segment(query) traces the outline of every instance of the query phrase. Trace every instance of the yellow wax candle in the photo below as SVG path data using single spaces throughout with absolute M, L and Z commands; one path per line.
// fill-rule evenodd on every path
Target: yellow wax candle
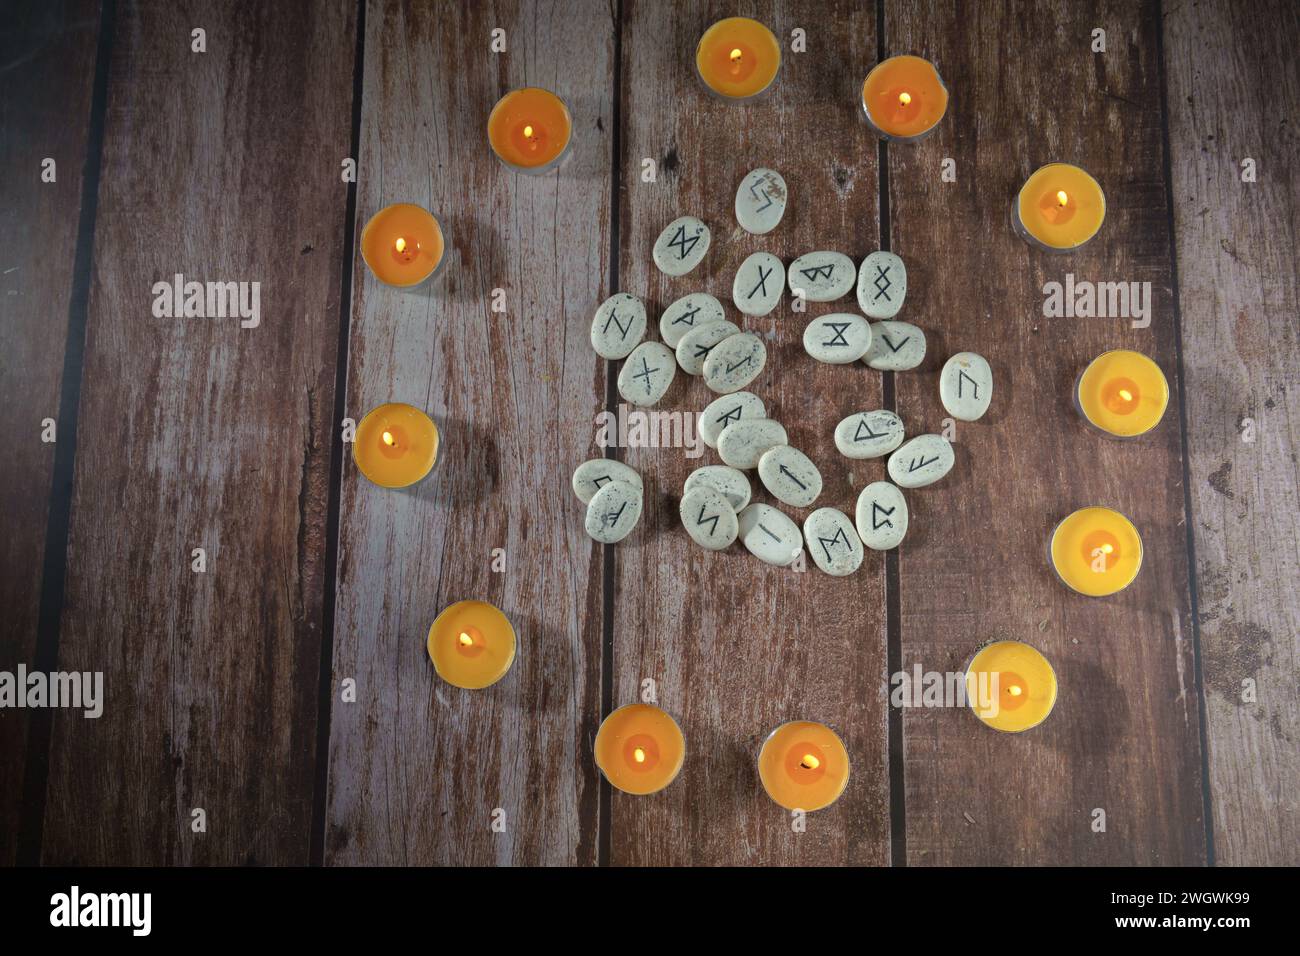
M 376 213 L 363 228 L 360 244 L 363 260 L 379 280 L 389 285 L 404 288 L 418 285 L 432 276 L 443 264 L 445 248 L 441 227 L 432 214 L 418 205 L 403 203 L 387 206 Z
M 440 437 L 437 427 L 429 416 L 415 407 L 401 403 L 389 403 L 377 407 L 365 415 L 356 428 L 353 445 L 353 459 L 364 476 L 376 484 L 386 488 L 402 488 L 413 484 L 426 477 L 436 461 Z
M 1049 544 L 1050 557 L 1053 567 L 1063 583 L 1079 593 L 1090 596 L 1106 596 L 1123 590 L 1136 578 L 1142 563 L 1142 542 L 1138 530 L 1123 514 L 1105 507 L 1089 507 L 1075 511 L 1060 522 L 1052 533 Z
M 1104 353 L 1092 361 L 1078 378 L 1075 392 L 1076 406 L 1087 421 L 1096 428 L 1114 437 L 1129 438 L 1139 436 L 1153 429 L 1162 418 L 1169 402 L 1169 386 L 1164 374 L 1155 362 L 1141 353 L 1128 350 L 1113 350 Z
M 618 708 L 603 721 L 596 737 L 594 749 L 597 766 L 614 787 L 629 794 L 644 795 L 664 789 L 675 779 L 684 761 L 685 743 L 683 734 L 676 722 L 667 712 L 655 706 L 637 703 Z
M 536 174 L 546 172 L 558 165 L 567 153 L 572 140 L 572 121 L 565 103 L 552 92 L 538 88 L 523 88 L 506 94 L 495 105 L 488 119 L 488 133 L 490 146 L 501 161 L 517 172 Z
M 931 133 L 946 113 L 949 97 L 947 89 L 934 65 L 920 56 L 902 55 L 884 60 L 871 70 L 864 82 L 862 90 L 862 107 L 864 116 L 871 127 L 884 138 L 905 142 L 917 140 Z
M 1051 251 L 1068 251 L 1080 247 L 1090 240 L 1100 229 L 1106 214 L 1105 196 L 1098 182 L 1080 167 L 1062 163 L 1053 163 L 1039 168 L 1026 181 L 1013 205 L 1012 216 L 1017 233 L 1033 246 Z
M 762 746 L 758 761 L 760 779 L 769 796 L 779 805 L 791 810 L 815 811 L 835 803 L 847 785 L 850 769 L 848 755 L 840 739 L 829 727 L 816 722 L 796 721 L 781 725 L 772 732 Z
M 466 600 L 450 605 L 439 614 L 430 628 L 427 640 L 427 651 L 439 676 L 455 686 L 467 689 L 482 689 L 499 681 L 511 667 L 516 653 L 516 635 L 512 625 L 503 612 L 490 603 L 474 600 Z
M 999 641 L 982 648 L 968 664 L 966 676 L 968 704 L 982 722 L 1000 731 L 1017 732 L 1027 730 L 1041 723 L 1052 712 L 1057 696 L 1057 680 L 1051 665 L 1040 652 L 1026 644 L 1015 641 Z
M 724 99 L 739 101 L 750 99 L 766 91 L 775 80 L 781 65 L 781 49 L 772 31 L 758 21 L 743 17 L 730 17 L 714 23 L 702 36 L 696 50 L 697 73 L 708 89 Z

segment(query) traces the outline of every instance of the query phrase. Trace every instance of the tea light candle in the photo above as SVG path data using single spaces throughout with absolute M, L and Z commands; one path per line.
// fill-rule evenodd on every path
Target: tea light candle
M 488 135 L 492 150 L 505 165 L 519 173 L 540 174 L 556 167 L 568 153 L 572 138 L 572 121 L 565 103 L 553 93 L 543 89 L 530 87 L 509 92 L 497 102 L 488 119 Z
M 834 803 L 846 788 L 850 771 L 848 755 L 840 739 L 829 727 L 815 722 L 799 721 L 782 724 L 772 732 L 762 746 L 758 760 L 760 779 L 769 796 L 782 807 L 792 810 L 815 811 Z
M 764 25 L 750 18 L 730 17 L 714 23 L 701 37 L 696 52 L 696 66 L 699 77 L 711 92 L 725 100 L 740 101 L 751 99 L 765 92 L 775 80 L 781 66 L 781 50 L 774 34 Z
M 685 743 L 683 734 L 676 722 L 667 712 L 655 706 L 637 703 L 618 708 L 603 721 L 596 737 L 594 749 L 597 766 L 615 788 L 630 794 L 645 795 L 664 789 L 675 779 L 684 761 Z
M 1121 438 L 1137 437 L 1153 429 L 1161 419 L 1169 402 L 1169 386 L 1164 374 L 1156 363 L 1144 354 L 1128 350 L 1111 350 L 1095 358 L 1078 377 L 1075 390 L 1076 407 L 1088 423 L 1106 434 Z
M 1055 163 L 1038 168 L 1026 181 L 1013 204 L 1012 219 L 1016 232 L 1032 246 L 1049 251 L 1068 251 L 1084 246 L 1099 230 L 1104 220 L 1106 209 L 1104 193 L 1095 179 L 1081 168 L 1069 164 Z
M 503 612 L 490 603 L 474 600 L 466 600 L 452 604 L 439 614 L 430 628 L 427 640 L 427 651 L 438 675 L 450 684 L 465 689 L 482 689 L 499 681 L 509 670 L 515 657 L 517 643 L 514 628 Z
M 353 445 L 353 459 L 364 476 L 384 488 L 403 488 L 418 482 L 428 474 L 436 461 L 440 438 L 438 428 L 429 416 L 415 407 L 400 403 L 389 403 L 375 408 L 364 416 L 356 428 Z
M 1051 665 L 1043 655 L 1033 647 L 1019 641 L 998 641 L 985 647 L 975 655 L 968 666 L 966 676 L 968 704 L 983 723 L 997 730 L 1007 732 L 1022 732 L 1040 724 L 1052 712 L 1057 696 L 1057 680 Z
M 407 288 L 419 285 L 435 274 L 443 264 L 445 248 L 441 227 L 432 214 L 418 205 L 403 203 L 387 206 L 374 215 L 363 228 L 360 244 L 363 259 L 374 275 L 382 282 L 391 286 Z
M 1075 511 L 1060 522 L 1052 532 L 1049 543 L 1049 552 L 1052 565 L 1061 581 L 1077 592 L 1089 596 L 1106 596 L 1123 590 L 1135 579 L 1141 566 L 1143 553 L 1141 538 L 1136 528 L 1123 514 L 1105 507 L 1089 507 Z
M 902 55 L 884 60 L 871 70 L 864 82 L 862 90 L 863 115 L 870 126 L 883 138 L 903 142 L 919 140 L 931 133 L 946 113 L 949 97 L 947 89 L 934 65 L 920 56 Z

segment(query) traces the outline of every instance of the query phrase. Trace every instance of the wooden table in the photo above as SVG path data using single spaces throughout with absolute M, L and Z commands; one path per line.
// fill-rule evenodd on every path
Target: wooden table
M 1191 2 L 596 2 L 207 4 L 19 0 L 0 56 L 0 312 L 2 316 L 0 669 L 103 671 L 107 701 L 99 720 L 66 710 L 0 709 L 0 861 L 95 864 L 1294 864 L 1300 861 L 1297 668 L 1300 562 L 1297 216 L 1300 16 L 1294 3 Z M 914 433 L 940 429 L 937 367 L 958 349 L 985 354 L 998 381 L 992 412 L 956 432 L 957 467 L 941 484 L 911 495 L 912 529 L 898 552 L 872 554 L 850 579 L 768 568 L 737 548 L 715 555 L 689 543 L 676 515 L 681 480 L 697 464 L 679 448 L 613 448 L 647 478 L 646 513 L 634 536 L 614 548 L 590 542 L 568 476 L 596 447 L 596 415 L 617 408 L 616 365 L 596 358 L 586 339 L 591 312 L 614 290 L 643 296 L 652 312 L 698 288 L 728 300 L 732 274 L 748 253 L 838 249 L 858 258 L 882 247 L 907 260 L 911 289 L 904 312 L 931 340 L 925 365 L 908 374 L 813 365 L 789 304 L 750 325 L 769 337 L 769 366 L 753 387 L 827 475 L 821 503 L 847 509 L 883 465 L 839 458 L 830 431 L 852 408 L 896 408 Z M 1055 664 L 1062 692 L 1052 718 L 1028 735 L 996 735 L 962 710 L 890 708 L 890 673 L 958 669 L 982 641 L 1029 640 Z M 854 769 L 846 795 L 798 834 L 759 788 L 753 762 L 761 738 L 784 719 L 824 720 L 844 736 Z M 1134 586 L 1110 600 L 1082 599 L 1059 585 L 1042 557 L 1047 531 L 1069 510 L 1098 502 L 1123 510 L 1143 531 L 1148 560 Z M 1176 399 L 1157 431 L 1139 442 L 1104 442 L 1073 415 L 1069 386 L 1086 360 L 1111 346 L 1143 350 L 1165 369 Z M 639 698 L 648 679 L 689 740 L 682 777 L 654 798 L 610 793 L 590 753 L 602 714 Z M 1033 167 L 1056 159 L 1083 164 L 1106 186 L 1109 218 L 1096 241 L 1068 258 L 1034 253 L 1008 229 L 1009 199 Z M 439 469 L 412 492 L 387 492 L 361 479 L 342 440 L 342 423 L 389 399 L 426 407 L 446 431 Z M 459 692 L 434 676 L 423 641 L 437 610 L 467 596 L 496 602 L 517 622 L 522 650 L 507 679 L 486 692 Z M 918 146 L 878 145 L 855 114 L 861 78 L 881 56 L 910 50 L 936 61 L 954 97 L 938 133 Z M 576 149 L 558 176 L 516 177 L 490 156 L 483 125 L 496 98 L 521 84 L 557 90 L 575 116 Z M 708 98 L 693 76 L 693 46 L 709 22 L 734 12 L 770 23 L 787 50 L 777 89 L 744 108 Z M 357 255 L 359 226 L 390 201 L 413 201 L 437 211 L 450 235 L 448 268 L 415 294 L 378 286 Z M 260 281 L 262 321 L 154 318 L 152 285 L 179 273 L 192 280 Z M 1069 273 L 1081 280 L 1151 282 L 1153 320 L 1044 318 L 1043 285 Z M 731 209 L 739 177 L 759 164 L 783 171 L 793 199 L 781 228 L 764 238 L 740 232 Z M 672 281 L 650 265 L 650 244 L 669 219 L 689 212 L 712 224 L 714 248 L 690 278 Z M 701 381 L 678 381 L 661 408 L 697 412 L 709 398 Z

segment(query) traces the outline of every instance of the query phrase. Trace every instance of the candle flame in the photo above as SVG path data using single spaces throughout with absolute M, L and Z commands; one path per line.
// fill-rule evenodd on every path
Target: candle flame
M 390 446 L 394 446 L 396 442 L 395 438 L 390 431 L 384 431 L 382 434 L 382 438 L 385 443 Z
M 473 639 L 467 632 L 461 632 L 459 636 L 459 643 L 464 646 L 469 646 L 473 644 Z
M 530 125 L 526 125 L 523 132 L 525 137 L 530 138 L 534 135 L 534 128 Z
M 1056 197 L 1059 205 L 1063 207 L 1068 204 L 1068 194 L 1063 190 L 1057 191 Z
M 730 59 L 734 62 L 739 61 L 743 55 L 741 49 L 737 48 L 733 48 L 730 52 Z
M 1133 397 L 1132 393 L 1126 389 L 1120 389 L 1118 393 L 1123 400 L 1128 401 L 1132 401 Z
M 646 755 L 645 750 L 639 747 L 634 749 L 633 754 L 634 760 L 638 763 L 643 763 L 646 759 Z
M 800 762 L 800 766 L 805 769 L 812 770 L 816 769 L 820 766 L 820 762 L 818 758 L 811 754 L 805 754 Z
M 1013 696 L 1020 696 L 1023 692 L 1021 687 L 1018 685 L 1011 685 L 1008 689 L 1008 693 Z
M 1109 543 L 1105 543 L 1101 545 L 1100 550 L 1105 554 L 1109 554 L 1113 553 L 1114 547 Z
M 397 252 L 401 253 L 405 251 L 407 245 L 406 240 L 402 237 L 400 237 L 396 240 L 394 245 Z
M 902 92 L 899 96 L 899 102 L 901 106 L 908 106 L 912 100 L 910 93 L 906 92 Z

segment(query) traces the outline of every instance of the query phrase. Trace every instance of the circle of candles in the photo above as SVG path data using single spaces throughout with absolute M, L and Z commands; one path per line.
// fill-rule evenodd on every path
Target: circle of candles
M 596 736 L 594 750 L 597 766 L 614 788 L 631 794 L 645 795 L 664 789 L 675 779 L 684 761 L 685 741 L 680 727 L 666 711 L 652 705 L 637 703 L 618 708 L 603 721 Z
M 881 62 L 869 72 L 862 86 L 862 108 L 865 119 L 877 134 L 888 140 L 904 142 L 916 141 L 930 134 L 946 113 L 949 97 L 947 89 L 934 65 L 920 56 L 902 55 L 889 58 Z
M 437 617 L 430 628 L 427 640 L 427 651 L 438 675 L 452 685 L 466 689 L 482 689 L 499 681 L 511 667 L 515 657 L 517 640 L 513 626 L 502 611 L 490 603 L 474 600 L 464 600 L 448 606 Z
M 768 795 L 779 805 L 790 810 L 815 811 L 835 803 L 847 785 L 850 769 L 848 755 L 840 739 L 829 727 L 816 722 L 796 721 L 780 725 L 768 736 L 761 749 L 758 762 L 760 779 Z
M 553 93 L 545 89 L 529 87 L 509 92 L 496 103 L 488 119 L 488 136 L 492 150 L 503 163 L 514 171 L 529 174 L 541 174 L 557 166 L 567 154 L 572 140 L 572 121 L 565 103 Z
M 1113 509 L 1102 507 L 1089 507 L 1075 511 L 1057 524 L 1049 539 L 1049 555 L 1054 570 L 1063 583 L 1080 594 L 1097 597 L 1113 594 L 1125 589 L 1136 577 L 1141 567 L 1143 552 L 1140 534 L 1129 519 Z
M 403 488 L 422 480 L 431 470 L 437 458 L 440 439 L 439 430 L 431 418 L 421 410 L 403 403 L 389 403 L 377 407 L 366 414 L 356 428 L 353 445 L 353 459 L 364 476 L 374 483 L 386 488 Z
M 1032 246 L 1048 251 L 1063 252 L 1079 248 L 1089 241 L 1100 229 L 1106 214 L 1105 196 L 1098 182 L 1086 171 L 1076 166 L 1062 163 L 1054 163 L 1040 167 L 1025 182 L 1012 206 L 1012 222 L 1017 234 Z
M 697 45 L 696 56 L 697 75 L 711 92 L 726 100 L 745 101 L 763 94 L 777 78 L 781 65 L 781 49 L 773 32 L 758 21 L 744 17 L 730 17 L 716 22 L 705 31 Z
M 362 231 L 360 245 L 363 259 L 372 272 L 381 282 L 394 287 L 407 288 L 419 285 L 438 272 L 445 258 L 445 241 L 440 225 L 432 214 L 418 205 L 401 203 L 385 207 L 371 217 Z
M 1106 434 L 1120 438 L 1133 438 L 1145 434 L 1159 423 L 1169 403 L 1169 386 L 1166 378 L 1157 364 L 1144 354 L 1129 350 L 1110 350 L 1095 358 L 1080 375 L 1075 386 L 1075 406 L 1089 424 Z
M 977 652 L 967 667 L 966 680 L 968 705 L 981 721 L 994 729 L 1005 732 L 1022 732 L 1040 724 L 1052 712 L 1057 696 L 1057 679 L 1049 662 L 1039 651 L 1025 643 L 1010 640 L 994 642 Z

